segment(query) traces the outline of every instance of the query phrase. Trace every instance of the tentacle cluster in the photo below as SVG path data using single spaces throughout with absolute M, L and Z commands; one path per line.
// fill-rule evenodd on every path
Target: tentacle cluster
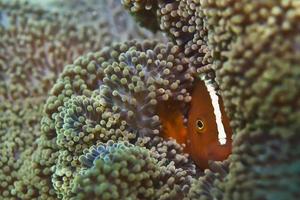
M 0 177 L 1 185 L 0 183 L 1 198 L 5 199 L 10 197 L 14 192 L 14 182 L 20 179 L 22 175 L 17 172 L 22 168 L 23 163 L 28 159 L 36 145 L 34 142 L 39 135 L 39 123 L 42 116 L 42 108 L 40 105 L 43 99 L 34 98 L 36 99 L 29 99 L 23 100 L 21 105 L 16 102 L 12 103 L 8 101 L 2 101 L 0 105 L 0 144 L 1 149 L 0 154 Z M 32 112 L 28 112 L 29 109 Z
M 295 169 L 300 167 L 296 158 L 299 154 L 298 145 L 299 137 L 297 133 L 299 129 L 299 83 L 299 50 L 298 46 L 299 40 L 299 3 L 295 1 L 253 1 L 247 0 L 233 1 L 190 0 L 192 1 L 155 1 L 150 9 L 155 9 L 158 26 L 170 34 L 179 45 L 188 44 L 193 47 L 192 42 L 193 31 L 202 33 L 201 37 L 211 59 L 211 63 L 216 73 L 216 79 L 220 87 L 220 92 L 223 97 L 226 109 L 231 119 L 231 125 L 236 133 L 230 171 L 224 187 L 225 199 L 272 199 L 276 198 L 289 199 L 296 199 L 300 194 L 294 189 L 299 187 L 299 172 Z M 199 29 L 195 28 L 193 21 L 203 26 Z M 298 187 L 289 187 L 288 182 L 292 182 Z M 136 4 L 129 4 L 124 3 L 126 8 Z M 267 171 L 272 169 L 275 173 L 271 175 Z M 137 9 L 129 9 L 134 14 Z M 129 1 L 138 4 L 139 1 Z M 144 5 L 140 4 L 139 9 Z M 290 178 L 292 173 L 294 178 Z
M 157 28 L 154 30 L 160 30 L 167 33 L 170 38 L 178 45 L 189 59 L 189 64 L 190 68 L 194 68 L 195 70 L 202 71 L 211 68 L 212 59 L 211 57 L 211 53 L 208 48 L 208 33 L 206 26 L 205 15 L 199 1 L 191 0 L 174 0 L 166 1 L 162 0 L 154 1 L 146 1 L 124 0 L 122 2 L 125 8 L 127 8 L 133 16 L 138 16 L 137 20 L 146 26 L 150 23 L 142 23 L 151 21 L 151 25 L 150 29 Z
M 75 181 L 76 182 L 74 190 L 78 194 L 76 198 L 81 199 L 85 199 L 89 197 L 95 199 L 122 199 L 126 198 L 141 199 L 157 199 L 157 193 L 155 190 L 159 189 L 161 184 L 159 182 L 162 171 L 159 167 L 158 162 L 153 156 L 150 151 L 145 148 L 135 146 L 127 142 L 115 143 L 112 140 L 107 143 L 101 143 L 96 146 L 92 146 L 89 150 L 86 149 L 88 153 L 80 157 L 81 162 L 86 168 L 81 171 Z M 97 187 L 92 187 L 94 185 Z
M 205 199 L 209 200 L 214 199 L 223 199 L 224 195 L 224 185 L 220 184 L 221 183 L 225 182 L 226 179 L 229 171 L 229 160 L 226 160 L 222 162 L 211 162 L 209 163 L 210 169 L 206 169 L 204 172 L 204 175 L 197 179 L 193 181 L 193 183 L 189 191 L 187 198 L 192 200 Z
M 48 182 L 51 170 L 48 166 L 57 156 L 46 148 L 40 151 L 36 151 L 38 142 L 44 145 L 55 146 L 55 143 L 38 139 L 41 134 L 40 120 L 43 114 L 43 105 L 51 88 L 66 64 L 70 63 L 77 57 L 90 51 L 94 51 L 115 41 L 124 41 L 132 38 L 141 39 L 155 36 L 148 31 L 139 28 L 122 8 L 120 3 L 116 0 L 104 5 L 102 0 L 92 1 L 75 1 L 69 2 L 51 1 L 43 2 L 46 6 L 36 1 L 5 1 L 0 1 L 0 83 L 1 143 L 0 148 L 1 156 L 1 164 L 0 175 L 1 179 L 0 194 L 0 199 L 32 199 L 36 198 L 47 199 L 55 199 L 56 195 L 51 182 Z M 123 34 L 118 34 L 121 29 Z M 38 152 L 32 156 L 32 152 Z M 157 40 L 161 37 L 156 35 Z M 114 8 L 112 12 L 110 8 Z
M 156 105 L 161 102 L 170 100 L 177 101 L 179 106 L 184 109 L 191 99 L 190 92 L 194 78 L 194 71 L 189 69 L 186 59 L 177 46 L 172 44 L 162 45 L 156 42 L 146 41 L 142 43 L 133 41 L 114 45 L 99 52 L 90 53 L 75 60 L 72 65 L 67 65 L 51 91 L 52 95 L 48 98 L 45 108 L 46 115 L 43 119 L 42 124 L 43 136 L 38 151 L 50 150 L 52 160 L 41 158 L 37 163 L 47 163 L 47 167 L 53 170 L 52 181 L 58 195 L 64 198 L 68 198 L 73 195 L 71 190 L 75 178 L 82 168 L 78 159 L 83 154 L 84 150 L 95 144 L 101 142 L 105 143 L 109 140 L 120 141 L 127 141 L 162 153 L 156 157 L 164 166 L 169 168 L 173 173 L 167 172 L 168 176 L 174 176 L 175 183 L 186 187 L 174 190 L 187 190 L 192 175 L 197 173 L 194 165 L 183 152 L 183 148 L 174 141 L 165 142 L 159 135 L 161 128 L 157 114 Z M 164 192 L 168 190 L 166 185 Z
M 209 39 L 210 48 L 215 52 L 214 63 L 216 70 L 216 78 L 220 86 L 226 107 L 232 120 L 231 124 L 236 132 L 230 170 L 226 183 L 224 199 L 298 199 L 299 193 L 296 188 L 300 187 L 299 180 L 299 163 L 297 157 L 299 157 L 299 101 L 300 97 L 299 92 L 299 50 L 298 46 L 299 42 L 299 4 L 295 1 L 262 1 L 256 2 L 244 0 L 237 3 L 233 1 L 222 1 L 218 2 L 208 1 L 201 1 L 204 11 L 207 16 L 209 29 L 213 37 Z
M 108 199 L 125 198 L 148 199 L 275 199 L 299 199 L 299 156 L 300 107 L 299 82 L 300 76 L 299 65 L 299 3 L 294 0 L 233 1 L 187 0 L 122 0 L 123 4 L 142 25 L 154 31 L 163 30 L 176 44 L 161 45 L 156 42 L 128 42 L 116 44 L 94 53 L 85 53 L 97 50 L 112 41 L 120 41 L 154 35 L 137 30 L 126 32 L 125 37 L 118 38 L 118 33 L 126 27 L 132 30 L 137 28 L 127 21 L 115 27 L 115 21 L 122 21 L 124 14 L 118 8 L 108 13 L 117 1 L 110 1 L 102 8 L 95 7 L 101 3 L 78 0 L 67 4 L 54 3 L 51 11 L 32 4 L 2 1 L 0 15 L 0 99 L 1 103 L 0 126 L 0 193 L 2 199 L 73 199 L 95 198 Z M 156 108 L 160 102 L 175 101 L 185 114 L 195 73 L 215 69 L 218 84 L 235 133 L 233 153 L 229 160 L 222 163 L 211 163 L 210 170 L 206 170 L 202 177 L 198 177 L 200 173 L 187 155 L 183 153 L 183 148 L 173 140 L 163 140 L 159 135 L 161 128 Z M 38 120 L 41 116 L 41 104 L 59 74 L 59 78 L 52 88 L 44 109 L 41 134 Z M 103 19 L 96 12 L 106 13 Z M 86 54 L 69 64 L 78 56 Z M 77 16 L 76 10 L 84 14 Z M 113 187 L 107 188 L 108 182 Z

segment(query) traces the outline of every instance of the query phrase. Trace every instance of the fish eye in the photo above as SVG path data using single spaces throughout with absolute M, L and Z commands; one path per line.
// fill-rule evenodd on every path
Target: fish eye
M 196 129 L 199 131 L 203 131 L 204 127 L 204 122 L 201 120 L 197 120 L 196 123 Z

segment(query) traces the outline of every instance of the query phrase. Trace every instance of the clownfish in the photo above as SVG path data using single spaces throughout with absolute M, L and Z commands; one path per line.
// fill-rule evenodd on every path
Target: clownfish
M 231 152 L 232 141 L 231 137 L 232 135 L 232 131 L 229 124 L 229 120 L 225 112 L 222 100 L 212 85 L 203 81 L 197 81 L 192 92 L 192 100 L 191 100 L 186 123 L 184 121 L 184 116 L 181 112 L 176 102 L 164 102 L 158 106 L 158 113 L 162 126 L 162 137 L 175 139 L 179 144 L 185 144 L 185 148 L 184 151 L 189 154 L 196 164 L 203 169 L 208 168 L 208 160 L 221 161 L 227 158 Z

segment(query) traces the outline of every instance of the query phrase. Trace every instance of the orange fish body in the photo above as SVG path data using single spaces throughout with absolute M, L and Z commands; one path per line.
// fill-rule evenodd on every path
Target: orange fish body
M 192 99 L 188 116 L 187 131 L 187 150 L 190 154 L 194 161 L 202 168 L 208 168 L 208 160 L 213 160 L 220 161 L 226 159 L 231 152 L 231 137 L 232 133 L 231 129 L 229 125 L 229 120 L 226 115 L 221 97 L 219 100 L 220 109 L 222 114 L 222 120 L 227 137 L 226 145 L 221 145 L 218 138 L 218 132 L 216 120 L 216 117 L 214 113 L 214 109 L 211 98 L 204 81 L 199 81 L 196 85 L 192 94 Z
M 184 124 L 183 117 L 175 103 L 169 103 L 171 102 L 161 104 L 158 108 L 158 113 L 163 127 L 162 136 L 165 138 L 174 138 L 179 143 L 186 144 L 185 152 L 189 153 L 191 157 L 198 166 L 203 169 L 208 168 L 208 160 L 220 161 L 226 159 L 231 152 L 231 138 L 232 132 L 229 125 L 229 121 L 225 113 L 222 100 L 219 96 L 218 103 L 221 116 L 221 120 L 226 134 L 226 138 L 220 139 L 219 132 L 220 124 L 218 128 L 216 117 L 215 108 L 212 103 L 212 98 L 204 81 L 198 81 L 195 86 L 192 95 L 192 99 L 188 116 L 187 128 Z
M 160 103 L 158 106 L 158 114 L 160 118 L 160 121 L 163 127 L 163 137 L 167 139 L 172 138 L 176 140 L 179 144 L 186 144 L 187 130 L 184 124 L 184 120 L 183 116 L 175 102 L 167 101 L 166 102 Z

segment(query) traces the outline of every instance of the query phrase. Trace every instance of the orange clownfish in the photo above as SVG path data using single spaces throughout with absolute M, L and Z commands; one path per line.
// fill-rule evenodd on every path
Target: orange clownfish
M 191 157 L 198 166 L 203 169 L 207 168 L 209 160 L 221 161 L 227 158 L 231 152 L 232 139 L 231 141 L 232 131 L 229 125 L 229 120 L 225 113 L 222 100 L 216 92 L 211 84 L 207 84 L 203 81 L 198 81 L 195 85 L 194 89 L 192 93 L 192 98 L 187 118 L 187 124 L 184 123 L 184 117 L 177 105 L 176 102 L 164 102 L 158 106 L 158 114 L 163 127 L 162 136 L 165 138 L 174 138 L 179 144 L 185 144 L 185 152 L 189 153 Z

